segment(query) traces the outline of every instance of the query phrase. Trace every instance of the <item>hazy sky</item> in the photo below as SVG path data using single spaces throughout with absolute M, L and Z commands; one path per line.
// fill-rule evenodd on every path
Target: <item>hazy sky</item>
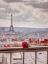
M 13 26 L 16 27 L 25 27 L 38 28 L 48 28 L 48 1 L 46 0 L 0 0 L 0 26 L 2 26 L 7 27 L 5 26 L 9 27 L 10 25 L 11 17 L 11 13 L 13 16 Z

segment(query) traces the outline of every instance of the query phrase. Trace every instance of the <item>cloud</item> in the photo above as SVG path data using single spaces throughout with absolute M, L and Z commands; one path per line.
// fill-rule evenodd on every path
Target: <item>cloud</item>
M 8 7 L 3 7 L 5 8 L 0 8 L 0 13 L 19 13 L 19 10 L 15 9 L 17 10 L 13 9 L 12 9 Z
M 29 21 L 31 22 L 27 21 L 29 22 L 21 22 L 23 21 L 19 22 L 14 22 L 13 20 L 13 26 L 16 27 L 23 27 L 36 28 L 48 28 L 48 24 L 39 24 L 41 23 L 37 24 L 36 22 Z M 10 20 L 7 20 L 3 19 L 5 20 L 1 19 L 0 20 L 0 27 L 10 27 Z
M 2 0 L 8 3 L 15 2 L 29 2 L 27 3 L 31 2 L 33 3 L 34 2 L 47 2 L 47 0 Z
M 48 8 L 48 2 L 45 0 L 42 2 L 42 0 L 41 1 L 39 0 L 2 0 L 8 3 L 9 1 L 9 3 L 14 2 L 27 2 L 25 3 L 24 4 L 33 6 L 37 8 L 41 8 L 45 9 Z
M 42 11 L 47 12 L 48 12 L 48 9 L 46 9 Z
M 10 20 L 0 19 L 0 27 L 6 27 L 10 26 Z
M 37 0 L 2 0 L 8 3 L 15 2 L 37 2 Z
M 13 3 L 17 2 L 15 3 L 19 2 L 17 3 L 22 2 L 27 6 L 29 6 L 29 5 L 34 7 L 35 8 L 39 8 L 43 10 L 41 11 L 48 12 L 48 4 L 47 0 L 42 0 L 44 1 L 40 0 L 2 0 L 8 3 Z
M 48 2 L 43 2 L 45 3 L 39 3 L 31 4 L 35 7 L 38 8 L 47 9 L 48 7 Z
M 17 7 L 19 6 L 15 3 L 7 3 L 2 0 L 1 0 L 0 5 L 0 13 L 19 13 L 19 9 Z
M 27 22 L 33 20 L 34 18 L 32 15 L 33 12 L 31 12 L 33 11 L 28 9 L 26 12 L 24 11 L 26 13 L 22 13 L 18 15 L 16 15 L 14 16 L 14 20 L 18 21 L 21 22 L 19 21 Z M 30 20 L 30 18 L 31 18 L 31 19 Z
M 30 2 L 30 3 L 25 4 L 28 5 L 35 7 L 33 8 L 37 8 L 44 9 L 41 11 L 48 12 L 48 2 L 41 2 L 37 3 L 39 2 L 34 3 Z
M 2 0 L 9 3 L 14 2 L 23 2 L 23 0 Z
M 40 0 L 37 1 L 37 0 L 2 0 L 0 4 L 0 26 L 2 25 L 3 26 L 4 25 L 4 26 L 10 26 L 10 19 L 12 18 L 10 17 L 11 12 L 13 14 L 13 24 L 14 24 L 14 26 L 16 26 L 16 27 L 48 27 L 47 23 L 48 24 L 48 16 L 47 16 L 47 13 L 45 11 L 47 11 L 47 7 L 43 7 L 43 5 L 45 6 L 46 5 L 47 6 L 45 3 L 47 2 L 37 2 L 40 1 Z M 40 4 L 42 4 L 40 5 Z M 7 24 L 9 24 L 7 25 Z M 45 0 L 44 0 L 45 1 Z M 13 2 L 14 1 L 14 2 Z M 45 4 L 45 5 L 44 4 Z M 44 12 L 43 11 L 44 11 Z M 2 21 L 2 22 L 1 22 Z M 45 26 L 46 25 L 46 26 Z
M 7 19 L 7 17 L 8 15 L 4 13 L 5 14 L 1 14 L 0 12 L 0 19 L 4 19 L 3 20 Z

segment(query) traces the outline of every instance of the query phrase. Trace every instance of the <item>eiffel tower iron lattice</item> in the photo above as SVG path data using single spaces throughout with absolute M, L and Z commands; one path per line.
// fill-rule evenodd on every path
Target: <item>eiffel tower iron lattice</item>
M 14 31 L 13 24 L 12 17 L 12 13 L 11 15 L 11 24 L 9 32 L 10 31 Z

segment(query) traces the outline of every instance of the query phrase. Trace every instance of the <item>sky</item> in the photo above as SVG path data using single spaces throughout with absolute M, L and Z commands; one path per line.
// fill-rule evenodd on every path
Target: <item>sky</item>
M 13 17 L 12 20 L 13 18 L 13 26 L 16 27 L 23 27 L 36 28 L 48 28 L 48 0 L 0 0 L 0 27 L 10 27 L 11 19 L 11 13 Z

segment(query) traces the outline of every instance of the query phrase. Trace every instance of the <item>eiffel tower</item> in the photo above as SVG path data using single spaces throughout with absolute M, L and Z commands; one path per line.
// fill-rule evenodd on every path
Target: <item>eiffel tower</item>
M 8 31 L 13 31 L 14 33 L 14 30 L 12 20 L 12 13 L 11 16 L 11 23 L 10 30 Z

